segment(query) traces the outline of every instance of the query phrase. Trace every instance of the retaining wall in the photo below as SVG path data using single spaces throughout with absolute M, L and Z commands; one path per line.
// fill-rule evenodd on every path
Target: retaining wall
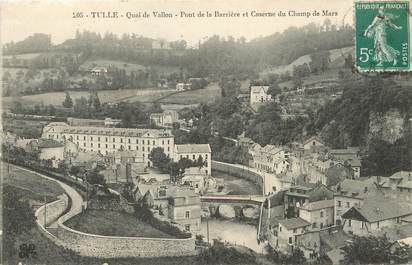
M 138 257 L 151 257 L 184 256 L 195 255 L 195 238 L 181 239 L 145 238 L 137 237 L 122 237 L 104 236 L 89 234 L 74 230 L 63 225 L 64 224 L 59 224 L 59 228 L 57 232 L 60 239 L 64 238 L 65 244 L 78 253 L 83 256 L 102 258 L 115 258 Z
M 247 166 L 236 165 L 217 161 L 212 161 L 212 171 L 214 170 L 219 171 L 245 179 L 254 183 L 259 187 L 262 192 L 264 184 L 263 177 L 259 174 L 249 170 Z

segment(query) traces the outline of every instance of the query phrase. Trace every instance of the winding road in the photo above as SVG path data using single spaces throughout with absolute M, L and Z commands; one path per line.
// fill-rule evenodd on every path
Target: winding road
M 66 184 L 62 182 L 44 175 L 28 169 L 18 166 L 13 166 L 21 170 L 35 174 L 41 177 L 55 182 L 60 185 L 71 200 L 71 206 L 69 210 L 65 215 L 68 215 L 73 216 L 77 214 L 82 211 L 82 206 L 84 203 L 83 199 L 79 193 L 73 188 Z M 57 218 L 54 222 L 48 225 L 48 228 L 57 228 L 58 219 Z

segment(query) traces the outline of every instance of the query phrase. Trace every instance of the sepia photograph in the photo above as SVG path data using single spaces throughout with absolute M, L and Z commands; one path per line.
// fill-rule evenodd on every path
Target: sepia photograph
M 291 265 L 412 264 L 412 127 L 411 0 L 208 0 L 34 0 L 0 0 L 1 173 L 0 204 L 1 265 Z

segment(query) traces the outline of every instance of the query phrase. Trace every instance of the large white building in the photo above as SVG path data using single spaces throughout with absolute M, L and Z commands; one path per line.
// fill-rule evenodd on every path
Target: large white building
M 268 94 L 269 86 L 251 86 L 250 91 L 250 103 L 253 107 L 254 104 L 267 102 L 272 100 L 272 98 L 270 94 Z
M 124 150 L 137 151 L 143 158 L 144 162 L 147 166 L 151 166 L 148 156 L 153 148 L 159 147 L 163 148 L 165 154 L 170 157 L 174 157 L 174 138 L 169 130 L 122 128 L 109 128 L 101 127 L 79 126 L 70 126 L 62 122 L 54 122 L 44 127 L 42 137 L 44 138 L 48 138 L 63 142 L 69 140 L 75 143 L 79 148 L 82 151 L 98 152 L 104 155 L 120 150 Z
M 195 162 L 200 158 L 203 160 L 205 167 L 205 172 L 207 175 L 211 175 L 211 149 L 209 144 L 184 144 L 180 145 L 175 145 L 174 158 L 173 158 L 175 162 L 176 162 L 184 158 L 190 159 L 191 160 Z

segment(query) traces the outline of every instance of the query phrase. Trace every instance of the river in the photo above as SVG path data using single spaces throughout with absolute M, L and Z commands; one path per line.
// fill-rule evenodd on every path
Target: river
M 223 180 L 225 188 L 231 191 L 227 194 L 234 195 L 258 195 L 262 194 L 262 192 L 261 188 L 254 183 L 245 179 L 230 175 L 226 173 L 214 170 L 213 172 L 212 170 L 212 176 L 217 179 L 219 180 Z
M 210 242 L 218 238 L 236 245 L 242 245 L 247 247 L 253 250 L 258 253 L 262 253 L 264 249 L 264 245 L 262 244 L 258 245 L 257 240 L 257 230 L 255 226 L 243 223 L 237 222 L 233 220 L 225 220 L 209 219 L 209 232 Z M 202 219 L 201 228 L 201 232 L 204 236 L 204 240 L 207 241 L 207 223 L 206 219 Z
M 263 250 L 263 245 L 258 245 L 257 240 L 257 229 L 255 226 L 235 220 L 209 219 L 209 228 L 210 242 L 218 238 L 233 244 L 245 246 L 261 254 Z M 212 176 L 217 179 L 224 181 L 225 190 L 228 190 L 230 195 L 255 195 L 262 194 L 262 189 L 253 182 L 219 171 L 212 171 Z M 206 219 L 202 219 L 201 228 L 201 233 L 205 236 L 205 240 L 207 240 L 207 223 Z

